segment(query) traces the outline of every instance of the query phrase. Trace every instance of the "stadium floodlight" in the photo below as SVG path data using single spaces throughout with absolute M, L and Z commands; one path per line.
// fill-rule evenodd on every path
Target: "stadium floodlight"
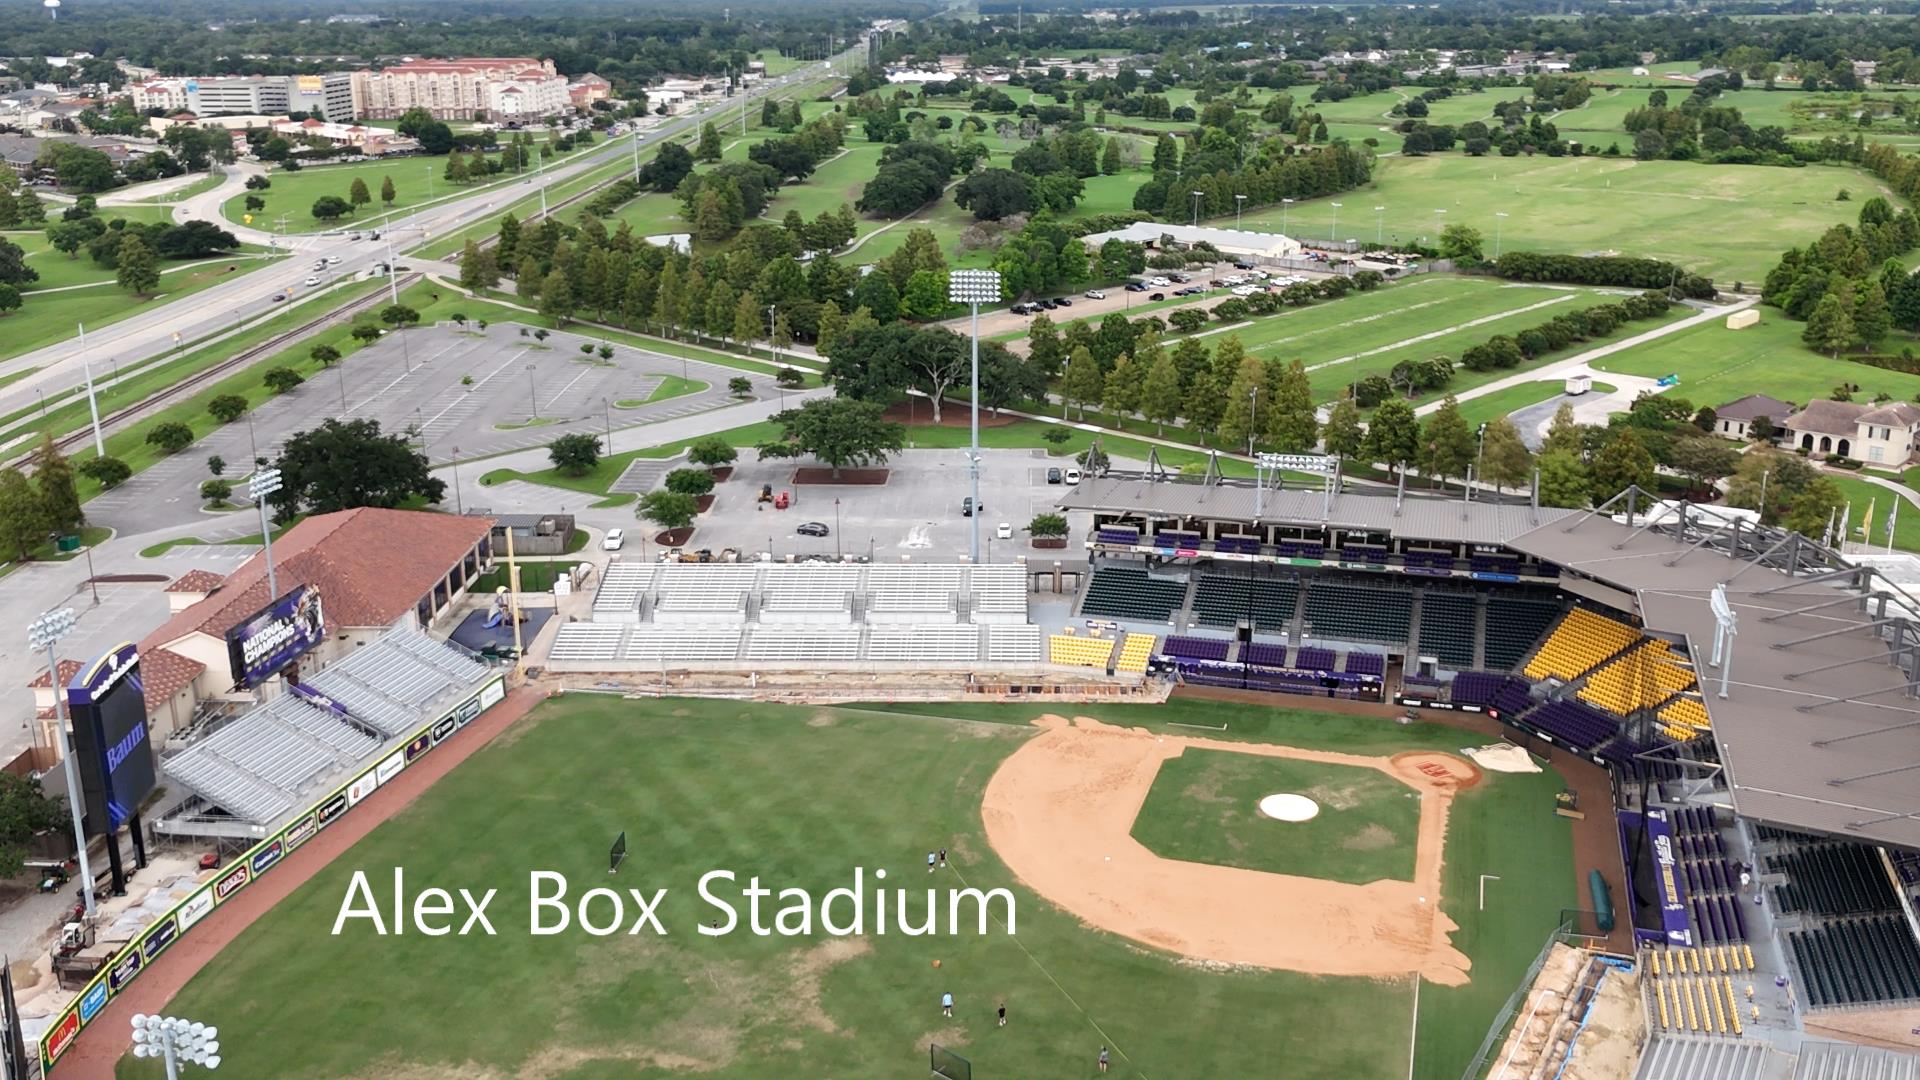
M 248 496 L 255 501 L 260 517 L 270 599 L 277 599 L 280 595 L 277 586 L 277 580 L 271 548 L 271 530 L 267 515 L 266 504 L 267 497 L 282 489 L 282 474 L 278 468 L 264 468 L 255 472 L 248 480 Z
M 89 923 L 97 916 L 94 882 L 91 874 L 80 797 L 81 788 L 77 773 L 76 754 L 66 715 L 64 690 L 59 681 L 56 645 L 74 628 L 76 617 L 71 607 L 44 613 L 28 625 L 29 646 L 35 651 L 46 652 L 50 685 L 53 693 L 55 716 L 61 739 L 65 740 L 63 766 L 86 913 Z
M 1501 250 L 1501 222 L 1510 215 L 1508 212 L 1498 211 L 1494 215 L 1496 219 L 1495 226 L 1495 249 L 1494 258 L 1498 260 Z
M 949 281 L 949 297 L 951 302 L 966 304 L 971 310 L 970 426 L 969 465 L 973 513 L 970 517 L 970 535 L 969 558 L 970 564 L 978 564 L 980 553 L 979 523 L 980 517 L 979 374 L 979 314 L 982 303 L 998 303 L 1002 294 L 1002 280 L 999 272 L 985 269 L 963 269 L 952 271 Z
M 155 1015 L 135 1014 L 132 1018 L 134 1056 L 140 1058 L 159 1058 L 164 1059 L 168 1080 L 178 1080 L 181 1062 L 199 1065 L 210 1070 L 218 1068 L 222 1061 L 217 1028 L 195 1021 Z
M 1329 203 L 1332 210 L 1330 224 L 1329 243 L 1334 243 L 1337 235 L 1337 218 L 1338 210 L 1343 204 L 1337 201 Z
M 1200 190 L 1193 190 L 1191 194 L 1194 200 L 1193 213 L 1193 226 L 1197 229 L 1198 221 L 1198 213 L 1200 206 L 1200 202 L 1205 193 Z

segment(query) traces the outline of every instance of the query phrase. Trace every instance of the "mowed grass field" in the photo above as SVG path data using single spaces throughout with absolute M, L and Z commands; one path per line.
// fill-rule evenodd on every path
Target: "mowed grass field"
M 1134 839 L 1164 858 L 1360 884 L 1381 880 L 1413 880 L 1420 807 L 1418 792 L 1393 777 L 1365 768 L 1239 754 L 1223 751 L 1190 749 L 1161 766 L 1133 829 Z M 1268 819 L 1257 807 L 1262 797 L 1289 792 L 1313 799 L 1321 808 L 1314 818 L 1300 823 Z
M 1775 309 L 1761 307 L 1761 323 L 1743 330 L 1726 330 L 1723 322 L 1709 322 L 1594 361 L 1595 370 L 1656 378 L 1677 374 L 1679 385 L 1666 393 L 1683 397 L 1696 404 L 1717 406 L 1751 393 L 1763 393 L 1798 405 L 1829 396 L 1843 382 L 1861 386 L 1854 400 L 1870 401 L 1881 392 L 1901 401 L 1913 401 L 1920 392 L 1920 376 L 1883 369 L 1842 359 L 1836 360 L 1808 349 L 1799 339 L 1805 324 L 1790 320 Z M 1912 339 L 1897 334 L 1881 347 L 1897 354 Z
M 174 999 L 169 1009 L 220 1026 L 226 1067 L 236 1075 L 299 1078 L 415 1076 L 614 1078 L 919 1075 L 932 1039 L 969 1056 L 981 1076 L 1092 1077 L 1099 1046 L 1114 1047 L 1114 1076 L 1272 1076 L 1276 1060 L 1298 1077 L 1407 1076 L 1413 982 L 1316 977 L 1281 972 L 1209 970 L 1083 926 L 1014 882 L 984 840 L 980 796 L 997 765 L 1031 735 L 1035 706 L 1009 705 L 834 709 L 683 700 L 641 701 L 579 696 L 549 702 L 443 780 L 252 926 Z M 1475 968 L 1467 987 L 1422 987 L 1414 1077 L 1454 1080 L 1576 892 L 1567 822 L 1551 815 L 1557 774 L 1495 775 L 1453 804 L 1443 903 Z M 889 869 L 888 886 L 1010 888 L 1018 902 L 1017 936 L 808 938 L 697 935 L 698 924 L 719 914 L 693 891 L 698 876 L 717 868 L 820 894 L 849 884 L 854 866 Z M 1232 736 L 1373 753 L 1475 746 L 1484 738 L 1434 725 L 1181 699 L 1167 705 L 1084 707 L 1110 723 L 1229 722 Z M 497 888 L 495 937 L 376 937 L 363 929 L 329 934 L 354 869 L 384 881 L 404 865 L 410 887 Z M 526 931 L 531 869 L 565 872 L 574 894 L 599 885 L 671 890 L 658 909 L 670 936 L 532 937 Z M 616 880 L 606 874 L 607 846 L 624 829 L 630 854 Z M 126 1058 L 116 1073 L 125 1080 L 159 1077 L 155 1063 Z M 1479 873 L 1501 876 L 1482 913 L 1473 900 Z M 948 848 L 949 874 L 929 879 L 925 852 Z M 1312 933 L 1275 912 L 1275 932 Z M 941 993 L 955 994 L 955 1018 L 939 1015 Z M 993 1024 L 999 1002 L 1009 1006 L 1009 1026 Z
M 1860 200 L 1887 191 L 1874 177 L 1851 167 L 1817 166 L 1795 169 L 1705 165 L 1689 162 L 1638 162 L 1626 158 L 1472 157 L 1443 154 L 1416 158 L 1392 157 L 1378 163 L 1372 186 L 1339 197 L 1295 203 L 1285 214 L 1290 231 L 1308 242 L 1320 239 L 1434 240 L 1446 225 L 1463 224 L 1481 230 L 1492 256 L 1497 224 L 1501 249 L 1579 253 L 1612 252 L 1667 260 L 1727 282 L 1759 280 L 1787 247 L 1804 244 L 1833 224 L 1855 222 Z M 1246 228 L 1280 231 L 1280 207 L 1246 215 Z M 1840 188 L 1851 189 L 1852 202 L 1834 199 Z

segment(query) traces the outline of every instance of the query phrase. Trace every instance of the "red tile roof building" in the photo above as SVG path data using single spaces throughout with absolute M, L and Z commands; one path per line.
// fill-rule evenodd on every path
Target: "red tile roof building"
M 517 58 L 412 59 L 377 71 L 352 72 L 353 114 L 363 119 L 394 119 L 417 105 L 441 120 L 505 120 L 550 116 L 570 111 L 572 105 L 566 79 L 556 73 L 551 61 Z

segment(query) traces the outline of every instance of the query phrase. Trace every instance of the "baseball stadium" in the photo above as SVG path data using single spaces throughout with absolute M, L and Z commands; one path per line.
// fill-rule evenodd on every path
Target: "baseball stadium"
M 1536 498 L 1445 497 L 1343 482 L 1336 463 L 1291 462 L 1250 481 L 1149 471 L 1088 477 L 1059 500 L 1085 550 L 1016 562 L 609 562 L 580 573 L 512 655 L 463 647 L 439 605 L 349 648 L 315 641 L 291 687 L 206 734 L 158 747 L 159 783 L 185 794 L 153 831 L 220 851 L 219 864 L 129 916 L 37 1035 L 47 1075 L 160 1077 L 159 1064 L 129 1052 L 129 1019 L 162 1009 L 217 1025 L 227 1073 L 282 1078 L 809 1076 L 1425 1078 L 1709 1080 L 1920 1078 L 1920 919 L 1920 598 L 1895 573 L 1751 519 L 1626 491 L 1591 512 L 1541 508 Z M 883 882 L 883 928 L 792 935 L 712 932 L 718 912 L 693 886 L 716 870 L 816 897 Z M 530 870 L 653 896 L 659 931 L 541 936 L 524 931 L 539 885 Z M 426 888 L 497 892 L 493 934 L 402 932 L 402 906 Z M 1002 898 L 954 933 L 914 933 L 923 882 Z M 283 602 L 287 587 L 342 590 L 283 568 L 273 591 L 251 563 L 234 573 L 235 615 Z M 346 904 L 368 881 L 394 926 L 342 929 Z M 481 538 L 455 565 L 454 593 L 505 555 Z

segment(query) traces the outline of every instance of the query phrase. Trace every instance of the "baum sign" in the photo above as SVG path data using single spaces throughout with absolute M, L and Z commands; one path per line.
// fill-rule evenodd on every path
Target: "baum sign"
M 80 770 L 88 834 L 108 834 L 125 822 L 155 785 L 155 771 L 136 645 L 126 643 L 111 650 L 77 673 L 67 689 L 76 758 Z
M 324 640 L 324 617 L 319 591 L 310 585 L 301 585 L 227 631 L 226 639 L 234 683 L 241 688 L 255 688 Z

